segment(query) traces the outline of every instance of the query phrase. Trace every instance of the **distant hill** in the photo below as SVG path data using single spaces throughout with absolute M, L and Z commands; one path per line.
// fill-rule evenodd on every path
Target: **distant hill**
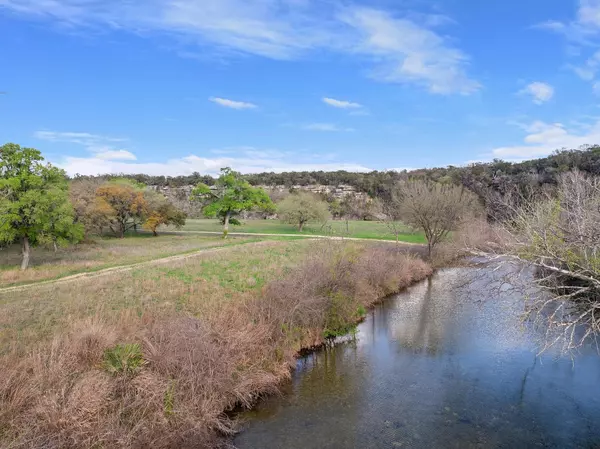
M 295 187 L 312 185 L 333 186 L 348 185 L 359 191 L 384 200 L 389 197 L 390 188 L 400 180 L 412 177 L 424 178 L 442 182 L 461 184 L 481 195 L 483 191 L 491 189 L 504 193 L 509 185 L 528 186 L 537 186 L 556 183 L 557 177 L 561 173 L 576 169 L 593 174 L 600 175 L 600 146 L 591 146 L 577 150 L 560 150 L 547 157 L 515 163 L 497 160 L 487 163 L 478 163 L 466 166 L 454 166 L 426 169 L 420 169 L 409 172 L 385 171 L 375 171 L 364 173 L 341 171 L 326 172 L 322 171 L 304 172 L 265 173 L 245 175 L 249 182 L 254 185 Z M 171 177 L 163 176 L 151 176 L 143 174 L 128 174 L 120 175 L 148 185 L 163 187 L 178 187 L 194 185 L 200 182 L 212 185 L 215 179 L 211 176 L 195 173 L 191 175 Z M 107 174 L 106 178 L 114 177 Z

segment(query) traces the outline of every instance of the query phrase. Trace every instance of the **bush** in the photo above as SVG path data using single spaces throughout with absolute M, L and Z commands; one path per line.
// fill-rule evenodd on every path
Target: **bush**
M 317 344 L 320 335 L 333 336 L 345 333 L 362 317 L 365 308 L 369 307 L 386 296 L 397 292 L 413 283 L 431 274 L 432 270 L 424 261 L 388 245 L 365 248 L 338 242 L 331 242 L 314 250 L 308 261 L 285 279 L 271 283 L 265 290 L 266 313 L 272 315 L 279 314 L 280 328 L 287 331 L 303 329 L 303 333 L 290 335 L 306 345 Z M 317 340 L 307 343 L 305 340 L 307 333 Z
M 140 345 L 136 343 L 132 344 L 119 344 L 106 350 L 104 354 L 103 363 L 104 368 L 111 374 L 119 374 L 132 375 L 137 373 L 145 363 L 142 353 Z

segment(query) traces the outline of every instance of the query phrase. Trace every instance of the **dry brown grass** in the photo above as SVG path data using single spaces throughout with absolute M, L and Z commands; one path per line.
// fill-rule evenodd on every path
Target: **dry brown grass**
M 226 241 L 214 236 L 188 235 L 161 235 L 154 237 L 143 234 L 136 237 L 128 237 L 124 239 L 108 238 L 97 238 L 96 240 L 60 249 L 56 252 L 44 247 L 35 248 L 32 252 L 31 267 L 24 272 L 19 269 L 21 255 L 19 245 L 13 245 L 0 251 L 0 288 L 20 283 L 51 279 L 81 272 L 92 271 L 117 265 L 130 264 L 211 247 L 233 244 L 250 239 L 244 238 L 237 238 Z
M 60 285 L 0 298 L 0 342 L 6 350 L 0 358 L 4 370 L 0 382 L 0 447 L 15 448 L 43 447 L 47 448 L 190 447 L 217 447 L 220 435 L 231 433 L 236 428 L 225 412 L 236 406 L 251 406 L 260 395 L 274 393 L 280 380 L 289 374 L 296 352 L 303 346 L 321 342 L 325 328 L 344 327 L 359 319 L 358 307 L 368 305 L 431 273 L 426 263 L 391 248 L 329 242 L 291 242 L 271 242 L 264 247 L 236 246 L 222 253 L 197 257 L 168 266 L 124 273 L 100 280 L 84 280 L 74 285 Z M 111 374 L 104 367 L 105 352 L 119 344 L 139 343 L 145 362 L 136 372 Z

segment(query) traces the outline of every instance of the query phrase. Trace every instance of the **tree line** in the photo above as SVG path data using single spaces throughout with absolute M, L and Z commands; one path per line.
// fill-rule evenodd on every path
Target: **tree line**
M 0 245 L 10 245 L 20 243 L 22 256 L 21 269 L 28 269 L 32 247 L 43 245 L 52 245 L 55 251 L 61 246 L 79 242 L 90 234 L 103 234 L 108 231 L 117 237 L 123 238 L 126 232 L 131 229 L 144 228 L 156 235 L 159 225 L 183 226 L 186 215 L 176 208 L 162 195 L 130 179 L 79 178 L 70 182 L 64 171 L 45 162 L 39 150 L 31 148 L 22 148 L 16 144 L 10 143 L 0 146 Z
M 364 173 L 350 172 L 342 170 L 329 172 L 321 171 L 247 174 L 243 176 L 251 185 L 282 186 L 290 188 L 294 186 L 321 185 L 331 186 L 346 185 L 354 187 L 357 191 L 367 193 L 370 197 L 390 200 L 394 185 L 409 178 L 416 178 L 448 184 L 460 184 L 482 197 L 484 192 L 490 189 L 504 193 L 512 186 L 517 185 L 521 188 L 527 188 L 531 186 L 557 185 L 560 175 L 576 169 L 587 174 L 600 175 L 600 146 L 589 146 L 578 149 L 561 149 L 547 157 L 521 162 L 509 162 L 497 159 L 487 163 L 477 163 L 466 166 L 452 166 L 406 171 L 373 171 Z M 195 185 L 202 183 L 211 186 L 215 184 L 217 178 L 195 172 L 185 176 L 153 176 L 141 174 L 102 175 L 101 179 L 127 178 L 147 185 L 177 187 Z M 86 178 L 84 175 L 75 178 Z

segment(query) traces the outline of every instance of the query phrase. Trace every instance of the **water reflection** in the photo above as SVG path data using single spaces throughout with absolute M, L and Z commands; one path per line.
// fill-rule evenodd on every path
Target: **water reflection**
M 283 396 L 266 401 L 249 416 L 248 428 L 236 438 L 235 444 L 240 448 L 388 448 L 392 447 L 439 448 L 599 447 L 600 443 L 600 358 L 591 351 L 580 354 L 574 362 L 549 354 L 540 359 L 535 356 L 535 331 L 521 322 L 522 300 L 510 293 L 500 295 L 489 290 L 487 280 L 476 278 L 465 288 L 455 288 L 474 274 L 468 269 L 445 270 L 376 308 L 359 329 L 356 341 L 325 350 L 298 361 L 298 368 Z

